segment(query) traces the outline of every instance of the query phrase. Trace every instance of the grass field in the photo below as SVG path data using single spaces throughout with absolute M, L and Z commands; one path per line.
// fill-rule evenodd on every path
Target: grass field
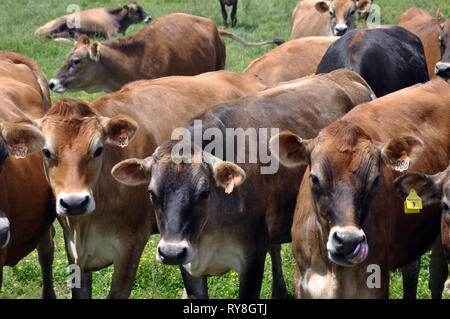
M 48 21 L 64 14 L 68 5 L 73 3 L 79 5 L 82 10 L 99 6 L 114 7 L 125 3 L 117 0 L 92 1 L 84 0 L 3 0 L 0 12 L 0 50 L 15 50 L 30 57 L 37 62 L 49 79 L 54 76 L 65 60 L 66 55 L 73 44 L 33 38 L 34 29 Z M 290 36 L 290 16 L 299 0 L 240 0 L 238 10 L 238 26 L 231 31 L 250 41 L 259 41 L 276 38 L 288 40 Z M 155 234 L 149 241 L 142 257 L 132 293 L 130 298 L 181 298 L 183 290 L 183 284 L 178 267 L 160 265 L 155 260 L 155 252 L 159 237 Z M 41 293 L 41 277 L 36 251 L 34 251 L 13 268 L 5 267 L 3 286 L 0 298 L 39 298 Z M 153 18 L 173 12 L 183 12 L 211 18 L 219 27 L 221 21 L 220 9 L 218 0 L 141 0 L 138 1 Z M 381 8 L 381 24 L 396 24 L 400 14 L 410 7 L 419 6 L 434 14 L 439 6 L 446 16 L 450 18 L 450 4 L 444 0 L 374 0 Z M 225 39 L 227 50 L 226 70 L 241 71 L 253 60 L 273 48 L 269 46 L 256 48 L 245 47 L 229 39 Z M 54 275 L 57 298 L 70 298 L 70 292 L 67 286 L 67 262 L 61 228 L 55 221 L 57 232 L 55 239 L 56 251 L 54 263 Z M 210 298 L 236 298 L 238 294 L 238 275 L 234 272 L 230 272 L 224 276 L 208 279 Z M 93 298 L 104 298 L 108 293 L 113 270 L 112 266 L 93 274 Z M 282 253 L 284 274 L 290 295 L 293 296 L 292 276 L 295 263 L 292 256 L 290 244 L 284 244 Z M 419 281 L 418 298 L 430 298 L 430 292 L 427 287 L 429 275 L 427 268 L 429 261 L 429 253 L 422 257 L 422 265 Z M 271 298 L 271 261 L 267 256 L 261 298 Z M 392 271 L 390 298 L 402 298 L 401 275 L 399 271 Z M 84 92 L 52 94 L 53 102 L 63 96 L 80 98 L 89 101 L 93 100 L 103 94 L 88 94 Z M 128 28 L 127 36 L 136 32 L 143 25 L 135 25 Z

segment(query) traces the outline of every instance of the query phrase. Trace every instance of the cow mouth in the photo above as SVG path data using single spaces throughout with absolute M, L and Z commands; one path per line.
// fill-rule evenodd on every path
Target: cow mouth
M 50 90 L 51 90 L 56 93 L 62 93 L 66 91 L 66 89 L 65 85 L 62 84 L 60 80 L 55 79 L 51 79 L 48 84 Z M 67 83 L 66 84 L 67 86 Z
M 345 266 L 352 266 L 356 264 L 358 264 L 362 262 L 367 258 L 368 252 L 368 246 L 367 241 L 364 240 L 364 241 L 358 244 L 352 252 L 344 254 L 332 253 L 334 252 L 328 251 L 328 252 L 330 260 L 338 264 Z

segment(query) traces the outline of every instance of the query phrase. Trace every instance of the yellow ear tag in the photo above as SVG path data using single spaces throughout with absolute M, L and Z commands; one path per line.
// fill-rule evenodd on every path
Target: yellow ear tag
M 405 202 L 404 203 L 405 214 L 412 213 L 420 213 L 420 211 L 423 207 L 422 203 L 422 199 L 418 196 L 415 190 L 416 189 L 411 189 L 409 194 L 406 198 Z

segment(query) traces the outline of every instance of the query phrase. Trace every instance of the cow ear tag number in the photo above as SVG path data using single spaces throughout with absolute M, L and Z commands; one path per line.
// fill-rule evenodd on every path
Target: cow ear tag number
M 122 148 L 127 147 L 129 142 L 129 138 L 125 129 L 123 129 L 122 128 L 121 133 L 118 137 L 118 146 Z
M 24 142 L 25 141 L 21 141 L 13 146 L 11 151 L 12 155 L 14 155 L 16 159 L 21 159 L 26 157 L 27 156 L 28 148 Z
M 410 163 L 410 159 L 405 151 L 402 151 L 402 155 L 397 161 L 394 169 L 397 171 L 402 172 L 408 169 Z
M 404 205 L 405 212 L 406 214 L 413 213 L 420 213 L 420 211 L 423 207 L 422 202 L 422 200 L 418 195 L 415 190 L 416 189 L 411 189 L 409 194 L 406 198 Z

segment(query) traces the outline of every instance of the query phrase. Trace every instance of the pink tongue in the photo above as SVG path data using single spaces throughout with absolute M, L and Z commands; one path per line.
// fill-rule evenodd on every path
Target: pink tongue
M 360 244 L 360 249 L 357 255 L 354 257 L 350 259 L 348 259 L 349 262 L 354 263 L 354 264 L 359 263 L 365 260 L 368 254 L 368 247 L 367 242 L 364 242 Z

